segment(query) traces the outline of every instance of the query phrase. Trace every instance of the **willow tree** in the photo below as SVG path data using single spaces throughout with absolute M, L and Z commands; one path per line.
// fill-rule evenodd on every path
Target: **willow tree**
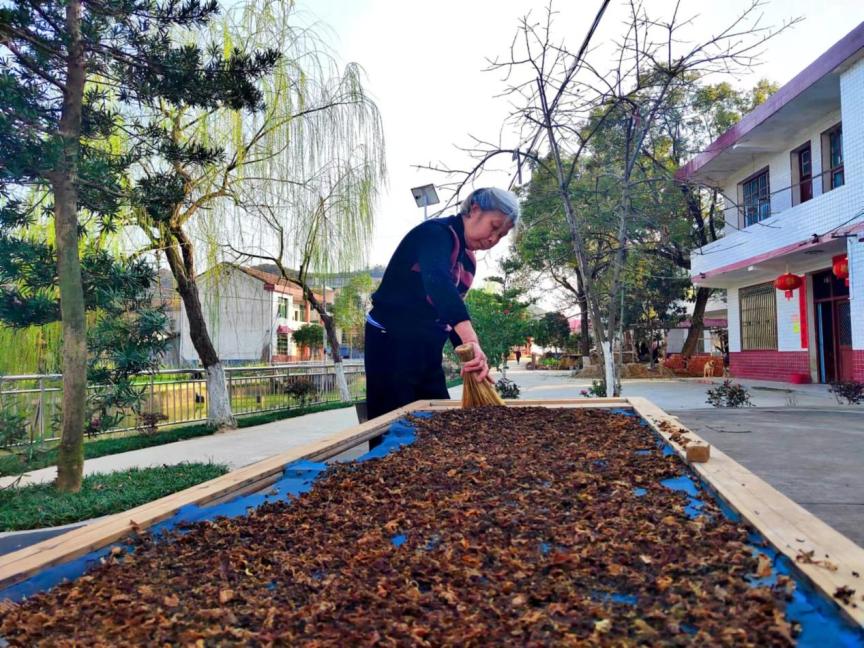
M 163 103 L 155 106 L 154 126 L 166 143 L 161 152 L 172 164 L 157 174 L 146 166 L 141 167 L 154 193 L 162 186 L 155 213 L 143 201 L 135 213 L 138 225 L 149 240 L 148 250 L 163 250 L 180 291 L 190 326 L 190 337 L 207 372 L 208 422 L 219 427 L 234 424 L 223 368 L 209 334 L 197 287 L 198 255 L 209 252 L 209 263 L 215 263 L 224 249 L 247 251 L 250 240 L 259 253 L 266 238 L 268 246 L 275 239 L 273 231 L 248 233 L 261 209 L 272 208 L 285 215 L 290 248 L 304 251 L 303 270 L 320 272 L 339 265 L 323 261 L 329 258 L 358 258 L 356 242 L 365 242 L 371 229 L 371 199 L 383 173 L 380 118 L 374 105 L 363 92 L 359 68 L 349 64 L 341 74 L 320 39 L 312 30 L 294 26 L 294 2 L 254 0 L 237 6 L 209 31 L 209 40 L 220 42 L 223 52 L 279 52 L 281 56 L 267 67 L 266 74 L 255 74 L 255 90 L 261 101 L 254 111 L 232 104 Z M 337 244 L 349 254 L 322 255 L 320 232 L 326 231 L 306 208 L 309 187 L 333 168 L 333 160 L 349 159 L 354 166 L 360 150 L 369 158 L 369 181 L 356 184 L 354 195 L 362 195 L 340 217 L 350 215 L 358 227 L 345 227 L 353 242 Z M 305 287 L 307 298 L 327 323 L 326 306 L 318 303 L 309 285 Z M 337 217 L 328 200 L 327 220 Z
M 372 228 L 372 214 L 379 174 L 384 171 L 376 160 L 361 155 L 353 160 L 335 159 L 304 183 L 291 185 L 291 192 L 282 192 L 271 200 L 287 200 L 292 209 L 278 209 L 262 203 L 254 214 L 255 231 L 266 233 L 269 242 L 248 244 L 242 249 L 234 248 L 235 252 L 249 258 L 266 260 L 278 266 L 283 279 L 302 288 L 304 297 L 319 314 L 325 329 L 341 398 L 351 400 L 341 356 L 334 315 L 316 295 L 314 277 L 350 269 L 363 262 Z
M 293 3 L 257 1 L 238 8 L 224 23 L 224 32 L 244 48 L 273 47 L 284 54 L 273 73 L 259 83 L 269 109 L 257 114 L 233 114 L 230 120 L 220 120 L 218 115 L 208 115 L 199 125 L 213 136 L 228 137 L 242 153 L 242 182 L 234 183 L 233 203 L 221 202 L 213 213 L 214 231 L 227 241 L 223 248 L 244 259 L 262 259 L 276 264 L 286 280 L 302 288 L 305 300 L 318 312 L 325 327 L 342 399 L 351 399 L 345 378 L 334 320 L 325 303 L 317 298 L 314 278 L 355 269 L 364 263 L 373 227 L 373 206 L 385 176 L 383 132 L 379 110 L 364 90 L 361 69 L 354 63 L 341 68 L 322 42 L 312 31 L 293 27 Z

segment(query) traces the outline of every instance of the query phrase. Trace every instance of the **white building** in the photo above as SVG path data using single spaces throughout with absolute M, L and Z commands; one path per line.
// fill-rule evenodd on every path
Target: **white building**
M 285 362 L 309 358 L 294 342 L 291 334 L 306 323 L 320 323 L 320 317 L 303 297 L 302 290 L 278 276 L 259 269 L 228 264 L 221 264 L 198 276 L 197 280 L 200 297 L 209 334 L 219 356 L 225 363 L 252 362 Z M 189 335 L 187 315 L 183 306 L 179 320 L 180 330 L 180 359 L 185 364 L 195 364 L 199 360 Z M 334 291 L 326 287 L 327 304 L 333 304 Z M 321 301 L 321 292 L 315 292 L 316 298 Z
M 697 346 L 696 354 L 704 354 L 719 355 L 722 344 L 721 336 L 718 331 L 727 329 L 728 325 L 726 302 L 715 294 L 708 299 L 703 316 L 703 325 L 702 338 Z M 681 353 L 690 330 L 692 312 L 694 308 L 694 302 L 679 303 L 688 311 L 688 316 L 674 327 L 668 330 L 666 337 L 666 354 Z
M 731 374 L 736 376 L 780 380 L 828 382 L 840 379 L 864 380 L 864 26 L 863 22 L 679 171 L 682 180 L 722 189 L 726 201 L 724 236 L 693 254 L 691 274 L 693 283 L 727 290 Z M 787 293 L 776 290 L 772 282 L 787 272 L 800 278 L 802 286 Z

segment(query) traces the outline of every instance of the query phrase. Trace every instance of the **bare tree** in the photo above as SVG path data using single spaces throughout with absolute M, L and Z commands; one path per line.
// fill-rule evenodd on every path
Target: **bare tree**
M 582 277 L 591 277 L 591 252 L 584 221 L 575 206 L 571 188 L 585 168 L 585 159 L 592 156 L 591 144 L 614 128 L 620 139 L 615 167 L 601 171 L 617 180 L 613 223 L 614 249 L 601 284 L 585 285 L 594 337 L 602 352 L 607 395 L 619 394 L 614 355 L 623 295 L 622 272 L 632 242 L 634 169 L 658 119 L 676 91 L 710 75 L 739 71 L 753 66 L 765 42 L 787 26 L 774 29 L 761 25 L 760 0 L 755 0 L 732 21 L 705 40 L 694 43 L 687 33 L 695 19 L 681 17 L 679 2 L 666 19 L 650 16 L 640 2 L 629 0 L 629 14 L 610 69 L 590 63 L 585 53 L 609 2 L 603 2 L 579 50 L 574 52 L 553 36 L 554 10 L 547 8 L 543 21 L 535 22 L 530 15 L 521 20 L 507 59 L 492 60 L 489 69 L 503 74 L 508 85 L 503 94 L 515 107 L 507 122 L 518 135 L 518 144 L 508 147 L 476 140 L 472 150 L 478 161 L 474 168 L 463 172 L 457 189 L 482 169 L 494 157 L 503 153 L 533 162 L 556 179 L 558 194 L 571 235 L 573 254 Z

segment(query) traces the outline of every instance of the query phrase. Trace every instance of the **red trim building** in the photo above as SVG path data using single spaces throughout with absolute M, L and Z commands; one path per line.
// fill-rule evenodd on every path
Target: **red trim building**
M 734 376 L 786 381 L 831 382 L 841 380 L 864 380 L 864 110 L 864 26 L 863 22 L 679 171 L 679 180 L 720 191 L 723 199 L 725 228 L 722 238 L 698 250 L 692 258 L 692 282 L 727 291 L 730 369 Z

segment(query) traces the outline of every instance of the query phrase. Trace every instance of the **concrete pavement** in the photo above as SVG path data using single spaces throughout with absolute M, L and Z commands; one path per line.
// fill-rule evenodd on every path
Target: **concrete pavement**
M 235 430 L 93 459 L 85 461 L 85 475 L 117 471 L 135 467 L 145 467 L 184 462 L 203 462 L 224 463 L 233 468 L 239 468 L 293 448 L 328 436 L 347 427 L 357 424 L 356 410 L 352 407 L 330 410 L 242 429 Z M 56 466 L 32 471 L 23 475 L 21 484 L 50 482 L 56 478 Z M 0 481 L 0 488 L 11 483 L 18 477 L 2 477 Z
M 638 396 L 647 398 L 663 409 L 669 411 L 684 409 L 713 409 L 706 401 L 706 393 L 708 389 L 722 382 L 722 379 L 673 378 L 669 379 L 631 379 L 623 381 L 622 390 L 624 396 Z M 750 391 L 753 404 L 758 407 L 837 407 L 837 402 L 824 385 L 793 385 L 755 380 L 739 380 Z M 591 379 L 572 378 L 567 371 L 529 371 L 511 368 L 507 373 L 507 377 L 520 385 L 522 399 L 580 398 L 580 391 L 591 386 Z M 461 398 L 461 388 L 451 389 L 451 395 L 458 393 Z M 497 380 L 500 374 L 495 372 L 492 377 Z
M 727 410 L 688 410 L 674 412 L 681 423 L 730 456 L 739 463 L 858 544 L 864 547 L 864 471 L 861 466 L 864 455 L 864 414 L 859 408 L 836 408 L 830 409 L 807 409 L 803 408 Z

